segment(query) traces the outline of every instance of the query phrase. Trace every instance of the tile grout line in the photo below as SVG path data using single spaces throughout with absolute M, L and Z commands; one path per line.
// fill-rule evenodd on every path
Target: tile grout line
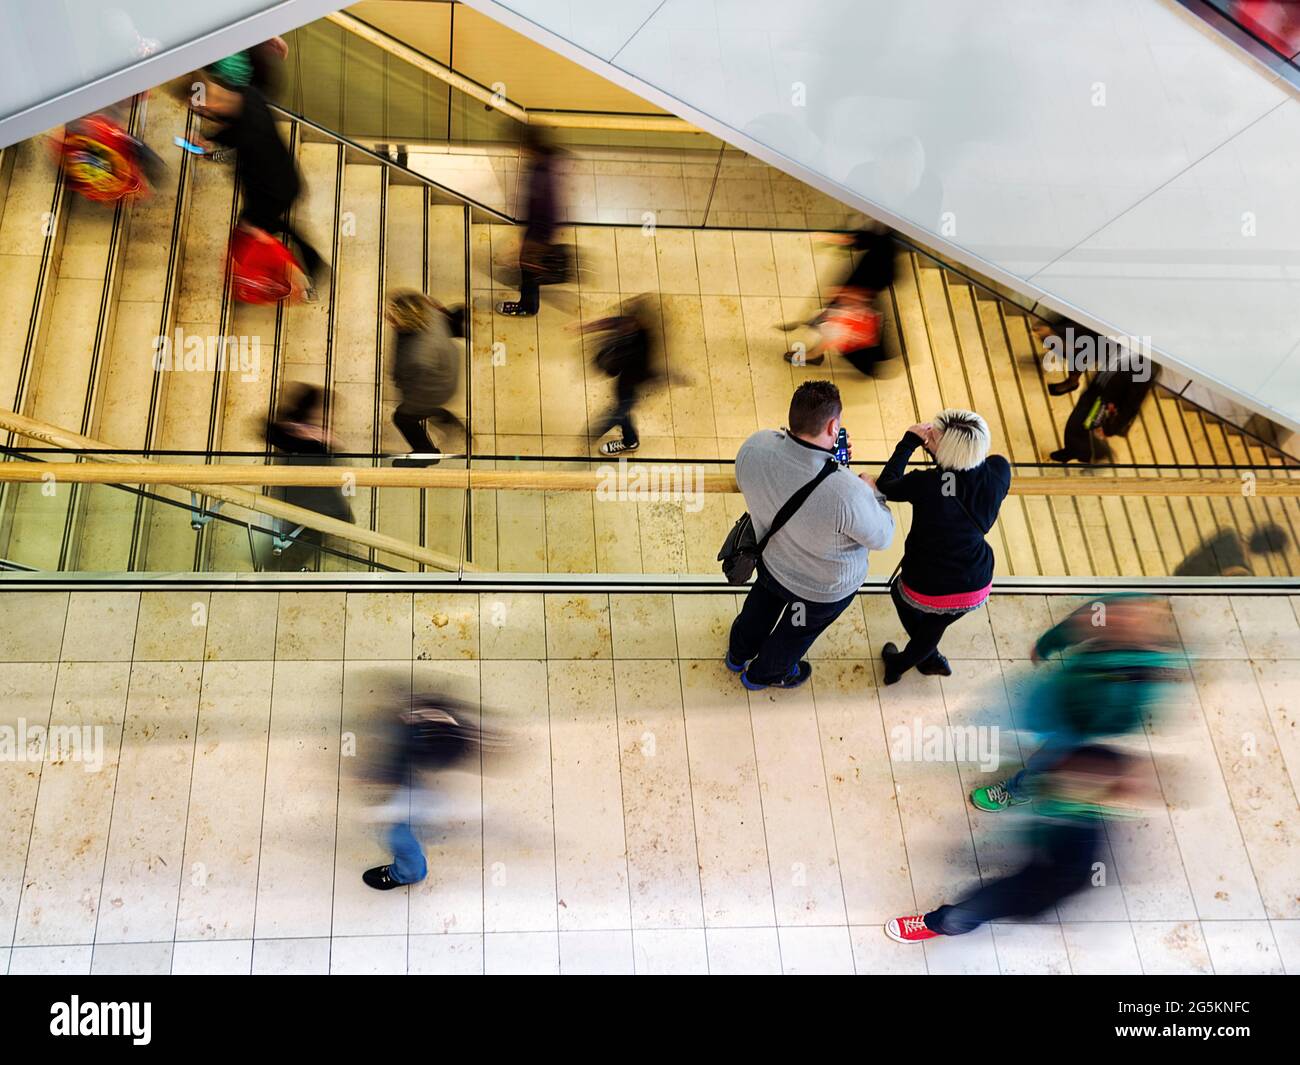
M 1240 844 L 1251 874 L 1252 882 L 1263 911 L 1267 913 L 1254 864 L 1254 860 L 1249 850 L 1223 766 L 1212 727 L 1205 708 L 1191 659 L 1189 656 L 1189 682 L 1196 697 L 1196 704 L 1200 714 L 1200 724 L 1204 727 L 1214 765 L 1227 800 L 1227 807 L 1237 831 Z M 1198 931 L 1205 945 L 1212 972 L 1217 972 L 1215 961 L 1201 927 L 1202 921 L 1199 905 L 1193 895 L 1193 901 L 1197 914 Z M 1173 621 L 1185 649 L 1187 645 L 1175 614 Z
M 337 759 L 334 800 L 335 806 L 332 873 L 330 884 L 329 925 L 329 972 L 333 973 L 334 961 L 334 932 L 339 851 L 339 828 L 343 795 L 342 772 L 342 738 L 346 689 L 347 637 L 351 600 L 355 593 L 346 592 L 344 600 L 343 643 L 344 658 L 339 668 L 339 692 L 338 725 L 339 747 Z
M 614 738 L 618 763 L 618 777 L 620 793 L 620 818 L 623 828 L 623 850 L 625 885 L 628 905 L 629 927 L 633 927 L 635 923 L 632 907 L 632 882 L 630 852 L 627 836 L 627 799 L 624 788 L 623 749 L 620 726 L 617 661 L 613 655 L 612 610 L 608 606 L 611 625 L 611 656 L 609 664 L 614 721 Z M 629 945 L 631 949 L 632 975 L 636 975 L 636 945 L 634 933 L 629 932 Z
M 252 932 L 253 948 L 250 954 L 250 974 L 256 970 L 256 937 L 258 909 L 261 896 L 260 874 L 266 834 L 266 803 L 272 745 L 275 696 L 279 660 L 276 656 L 271 662 L 266 715 L 266 751 L 263 763 L 263 779 L 261 809 L 259 816 L 257 858 L 254 877 L 253 908 L 250 927 Z M 278 630 L 280 599 L 277 592 L 276 641 L 272 648 L 274 654 L 278 654 Z M 346 593 L 344 593 L 344 637 L 346 622 Z
M 777 911 L 772 864 L 771 848 L 768 839 L 768 829 L 764 804 L 762 775 L 759 767 L 756 741 L 754 732 L 752 699 L 756 693 L 745 692 L 745 707 L 750 736 L 750 751 L 755 771 L 755 789 L 758 800 L 760 824 L 762 828 L 767 865 L 769 894 L 771 901 L 773 916 L 773 926 L 778 929 L 776 935 L 778 959 L 782 974 L 785 974 L 784 952 L 779 931 L 780 923 Z
M 32 803 L 32 811 L 18 893 L 14 906 L 13 924 L 9 938 L 11 953 L 7 961 L 6 971 L 12 966 L 12 948 L 17 945 L 18 928 L 22 910 L 22 903 L 26 890 L 27 867 L 31 857 L 31 844 L 35 834 L 36 812 L 39 806 L 40 790 L 44 775 L 44 759 L 42 759 L 37 777 L 36 791 Z M 47 730 L 53 722 L 53 711 L 62 665 L 61 655 L 71 597 L 68 592 L 65 596 L 63 623 L 60 629 L 59 651 L 60 659 L 52 664 L 49 713 L 46 720 Z
M 92 936 L 91 971 L 93 972 L 95 954 L 99 945 L 98 938 L 99 921 L 102 911 L 104 885 L 112 838 L 112 827 L 118 799 L 118 785 L 126 735 L 126 723 L 130 714 L 131 696 L 134 680 L 132 665 L 127 662 L 127 685 L 123 700 L 112 793 L 109 810 L 109 819 L 104 838 L 104 858 L 101 866 L 98 899 L 95 910 L 95 920 Z
M 844 884 L 843 863 L 840 853 L 829 779 L 826 764 L 825 752 L 817 701 L 816 679 L 813 679 L 812 698 L 813 723 L 817 734 L 819 760 L 821 764 L 823 785 L 825 790 L 827 816 L 829 821 L 844 914 L 846 928 L 849 922 L 848 903 L 848 895 Z M 849 954 L 854 976 L 858 973 L 856 953 L 853 949 L 852 937 L 850 933 L 849 940 Z M 861 607 L 855 598 L 854 603 L 861 612 Z
M 688 796 L 690 804 L 695 861 L 695 876 L 700 902 L 701 928 L 704 944 L 706 973 L 711 973 L 710 947 L 708 935 L 708 916 L 705 908 L 699 830 L 694 793 L 694 774 L 691 767 L 689 731 L 686 715 L 685 688 L 682 680 L 680 659 L 674 670 L 677 682 L 678 703 L 681 709 L 681 721 Z M 680 646 L 676 613 L 674 609 L 673 614 L 673 629 L 675 643 Z
M 197 765 L 197 744 L 201 723 L 204 682 L 206 671 L 206 662 L 199 662 L 198 667 L 198 685 L 195 695 L 194 724 L 190 758 L 190 770 L 185 811 L 185 819 L 180 851 L 180 866 L 178 878 L 176 904 L 173 914 L 171 963 L 170 972 L 174 973 L 177 936 L 180 921 L 181 903 L 184 891 L 184 883 L 186 867 L 185 860 L 188 847 L 188 833 L 193 802 L 193 788 L 195 772 Z M 277 618 L 279 593 L 275 593 L 277 602 Z M 250 950 L 250 972 L 251 970 L 251 948 Z

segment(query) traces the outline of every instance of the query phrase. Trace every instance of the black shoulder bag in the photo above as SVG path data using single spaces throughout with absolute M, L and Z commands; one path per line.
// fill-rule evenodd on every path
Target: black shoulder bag
M 751 579 L 759 559 L 771 538 L 798 510 L 821 482 L 838 468 L 838 463 L 831 457 L 816 476 L 791 496 L 775 515 L 772 525 L 761 541 L 757 541 L 751 517 L 747 511 L 738 519 L 728 534 L 717 557 L 727 581 L 732 584 L 745 584 Z

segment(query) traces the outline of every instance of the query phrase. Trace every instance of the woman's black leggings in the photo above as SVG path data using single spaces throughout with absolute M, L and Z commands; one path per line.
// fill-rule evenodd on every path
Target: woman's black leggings
M 464 423 L 455 415 L 444 408 L 432 408 L 424 414 L 413 414 L 399 404 L 393 415 L 393 421 L 414 453 L 437 453 L 441 451 L 429 436 L 424 424 L 426 417 L 451 430 L 464 432 Z
M 900 582 L 897 578 L 891 586 L 891 594 L 899 619 L 908 635 L 908 643 L 890 663 L 892 673 L 896 672 L 900 675 L 909 669 L 924 662 L 937 653 L 939 643 L 946 629 L 962 615 L 957 613 L 934 613 L 918 610 L 903 599 L 900 590 Z

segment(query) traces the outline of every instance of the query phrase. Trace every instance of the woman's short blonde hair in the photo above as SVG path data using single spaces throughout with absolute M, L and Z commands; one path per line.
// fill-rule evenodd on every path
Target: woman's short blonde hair
M 433 315 L 437 310 L 437 305 L 420 291 L 405 289 L 392 292 L 387 296 L 385 313 L 388 320 L 398 332 L 419 332 L 429 327 L 433 320 Z
M 986 422 L 979 414 L 972 411 L 950 408 L 940 412 L 931 422 L 935 432 L 934 458 L 940 467 L 957 471 L 973 469 L 983 463 L 988 454 L 990 446 L 990 433 Z

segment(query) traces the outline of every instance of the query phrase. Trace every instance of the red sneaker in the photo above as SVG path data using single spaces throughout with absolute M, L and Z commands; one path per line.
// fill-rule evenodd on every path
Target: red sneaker
M 890 938 L 901 943 L 916 943 L 938 937 L 940 933 L 935 932 L 926 927 L 923 915 L 897 917 L 888 921 L 884 928 L 886 935 Z

